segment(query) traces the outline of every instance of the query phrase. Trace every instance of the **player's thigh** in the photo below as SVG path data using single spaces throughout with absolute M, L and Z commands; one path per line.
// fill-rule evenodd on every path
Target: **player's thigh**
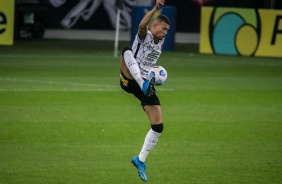
M 161 106 L 159 105 L 148 105 L 144 106 L 144 109 L 148 117 L 151 124 L 161 124 L 162 122 L 162 117 Z
M 130 72 L 127 67 L 124 60 L 123 56 L 121 56 L 120 59 L 120 69 L 125 76 L 129 79 L 133 79 L 132 74 L 131 76 Z

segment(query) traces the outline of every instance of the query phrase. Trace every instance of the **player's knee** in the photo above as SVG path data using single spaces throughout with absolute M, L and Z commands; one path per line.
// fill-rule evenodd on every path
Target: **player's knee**
M 122 51 L 122 56 L 124 56 L 124 53 L 129 50 L 130 51 L 131 51 L 133 50 L 129 47 L 125 47 Z
M 159 124 L 157 124 L 151 125 L 152 130 L 158 133 L 162 133 L 162 132 L 164 128 L 163 123 Z

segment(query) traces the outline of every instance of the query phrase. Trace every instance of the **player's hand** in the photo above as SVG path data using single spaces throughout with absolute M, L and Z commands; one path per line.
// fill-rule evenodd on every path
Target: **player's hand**
M 160 7 L 160 6 L 164 6 L 165 0 L 156 0 L 156 6 L 158 10 Z

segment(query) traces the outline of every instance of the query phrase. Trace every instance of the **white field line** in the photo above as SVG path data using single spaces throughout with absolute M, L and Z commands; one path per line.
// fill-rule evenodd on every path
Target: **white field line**
M 121 88 L 111 89 L 95 88 L 97 89 L 38 89 L 25 89 L 21 88 L 13 89 L 1 89 L 0 87 L 0 92 L 113 92 L 122 91 L 122 89 Z M 166 89 L 168 88 L 162 89 L 164 88 L 160 89 L 160 88 L 156 90 L 159 91 L 175 91 L 172 89 Z
M 26 89 L 21 88 L 17 89 L 0 89 L 0 92 L 111 92 L 120 91 L 123 89 L 104 89 L 100 88 L 92 89 Z
M 67 55 L 55 55 L 57 56 L 51 55 L 45 55 L 29 54 L 13 54 L 1 55 L 0 53 L 0 58 L 62 58 L 66 59 L 79 58 L 93 58 L 106 59 L 113 58 L 110 56 L 105 56 L 107 55 L 103 56 L 99 55 L 97 57 L 97 55 L 95 56 L 90 54 L 88 55 L 77 55 L 73 54 Z
M 59 89 L 45 89 L 41 88 L 27 89 L 21 88 L 9 89 L 5 89 L 0 87 L 0 91 L 4 92 L 7 91 L 18 91 L 22 92 L 29 91 L 109 91 L 107 92 L 115 91 L 119 91 L 123 90 L 118 86 L 120 85 L 114 86 L 116 85 L 110 85 L 90 84 L 85 83 L 67 82 L 50 81 L 34 80 L 26 79 L 6 78 L 0 78 L 0 81 L 20 82 L 25 83 L 32 83 L 51 84 L 57 84 L 62 85 L 77 86 L 92 87 L 92 89 L 65 89 L 67 88 Z M 159 88 L 156 90 L 163 91 L 174 91 L 173 89 L 163 88 Z
M 24 79 L 7 78 L 0 78 L 0 80 L 5 81 L 17 82 L 30 83 L 35 83 L 52 84 L 61 84 L 74 86 L 78 86 L 93 87 L 100 87 L 102 86 L 106 88 L 116 88 L 116 86 L 112 85 L 105 85 L 91 84 L 81 83 L 69 82 L 65 82 L 49 81 L 33 80 L 28 79 L 22 80 Z

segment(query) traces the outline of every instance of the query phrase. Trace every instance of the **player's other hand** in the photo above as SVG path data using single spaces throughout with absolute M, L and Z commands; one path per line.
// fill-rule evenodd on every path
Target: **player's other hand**
M 165 0 L 156 0 L 156 7 L 159 8 L 161 7 L 159 6 L 163 6 L 165 2 Z

